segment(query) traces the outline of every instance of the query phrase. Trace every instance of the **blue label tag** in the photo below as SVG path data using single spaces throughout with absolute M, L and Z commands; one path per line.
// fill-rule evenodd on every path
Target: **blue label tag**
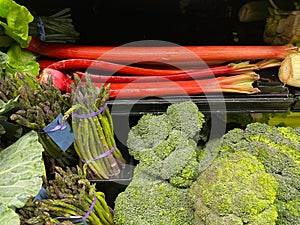
M 53 141 L 65 152 L 71 145 L 74 141 L 74 135 L 72 131 L 72 129 L 69 123 L 66 121 L 63 123 L 61 123 L 63 116 L 62 114 L 59 114 L 55 120 L 54 120 L 44 128 L 44 132 L 48 134 Z
M 38 200 L 41 201 L 44 199 L 48 199 L 47 198 L 46 190 L 43 186 L 35 197 L 32 202 L 34 202 Z

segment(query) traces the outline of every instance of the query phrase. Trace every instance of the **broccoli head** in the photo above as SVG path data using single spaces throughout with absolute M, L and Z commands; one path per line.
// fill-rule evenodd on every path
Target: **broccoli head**
M 195 219 L 201 224 L 217 225 L 234 224 L 260 225 L 275 224 L 277 217 L 277 210 L 274 203 L 276 199 L 278 184 L 275 178 L 266 172 L 262 163 L 249 153 L 242 151 L 224 155 L 215 159 L 206 169 L 202 171 L 197 179 L 191 186 L 189 190 L 189 197 L 195 206 Z
M 120 225 L 165 225 L 188 225 L 193 224 L 193 208 L 188 199 L 188 189 L 183 189 L 177 188 L 165 181 L 156 179 L 140 170 L 139 164 L 134 168 L 134 176 L 131 182 L 124 191 L 119 194 L 115 200 L 114 219 L 115 224 Z
M 296 204 L 300 194 L 300 128 L 282 127 L 276 127 L 256 122 L 257 123 L 248 124 L 245 130 L 237 129 L 231 130 L 224 135 L 223 135 L 219 150 L 223 154 L 241 151 L 245 151 L 256 157 L 264 166 L 267 172 L 275 178 L 279 184 L 277 197 L 278 207 L 278 221 L 285 221 L 280 223 L 289 225 L 296 224 L 300 224 L 300 209 L 299 204 L 292 206 L 292 204 Z M 294 216 L 291 223 L 290 218 L 291 212 L 287 208 L 293 208 L 295 213 L 298 217 Z M 284 207 L 282 206 L 286 203 L 288 206 Z M 298 218 L 297 222 L 294 221 Z
M 128 134 L 127 145 L 130 154 L 138 161 L 143 152 L 153 148 L 168 138 L 169 135 L 172 130 L 177 130 L 182 132 L 180 133 L 188 139 L 195 139 L 195 141 L 198 141 L 200 131 L 205 121 L 204 116 L 199 110 L 196 104 L 191 101 L 187 101 L 180 103 L 175 103 L 168 106 L 167 110 L 164 114 L 158 115 L 150 114 L 146 114 L 141 117 L 136 125 L 131 128 Z
M 142 116 L 136 125 L 132 127 L 128 134 L 127 145 L 129 153 L 132 156 L 137 160 L 144 172 L 163 180 L 168 181 L 175 186 L 184 188 L 189 187 L 191 183 L 195 180 L 198 174 L 199 167 L 197 142 L 199 137 L 199 133 L 205 121 L 204 116 L 199 110 L 196 104 L 191 101 L 184 102 L 171 104 L 167 109 L 166 113 L 160 115 L 146 114 Z

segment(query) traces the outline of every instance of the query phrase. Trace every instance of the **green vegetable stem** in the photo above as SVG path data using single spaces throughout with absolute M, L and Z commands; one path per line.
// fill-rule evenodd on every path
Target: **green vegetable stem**
M 72 115 L 72 127 L 75 137 L 75 150 L 80 157 L 83 163 L 87 164 L 88 168 L 92 172 L 92 176 L 97 179 L 108 179 L 112 176 L 120 174 L 121 168 L 124 168 L 126 162 L 116 144 L 114 137 L 114 132 L 113 123 L 107 103 L 109 96 L 109 86 L 96 88 L 87 75 L 87 82 L 84 84 L 77 85 L 72 92 L 72 98 L 74 101 L 74 105 L 65 114 L 65 119 Z M 79 79 L 77 76 L 75 79 Z
M 54 225 L 59 223 L 58 218 L 63 218 L 67 219 L 72 216 L 77 218 L 69 221 L 65 224 L 81 224 L 82 221 L 90 225 L 112 225 L 113 223 L 112 214 L 106 202 L 104 193 L 96 190 L 95 185 L 90 183 L 86 176 L 86 171 L 87 167 L 85 166 L 81 170 L 78 165 L 77 169 L 73 168 L 67 168 L 64 170 L 60 167 L 55 167 L 55 178 L 51 180 L 46 180 L 44 183 L 47 195 L 46 199 L 39 200 L 33 203 L 31 198 L 25 206 L 18 210 L 21 220 L 21 224 L 25 224 Z
M 0 99 L 5 102 L 16 99 L 17 103 L 12 110 L 7 113 L 7 115 L 11 121 L 27 129 L 33 130 L 39 132 L 39 140 L 45 150 L 45 155 L 49 160 L 62 167 L 74 165 L 78 163 L 78 157 L 72 145 L 65 152 L 60 149 L 46 133 L 40 133 L 43 129 L 57 117 L 60 113 L 64 113 L 71 105 L 71 96 L 62 94 L 52 83 L 49 77 L 49 83 L 45 83 L 39 84 L 39 82 L 33 74 L 17 72 L 15 73 L 8 74 L 0 77 Z

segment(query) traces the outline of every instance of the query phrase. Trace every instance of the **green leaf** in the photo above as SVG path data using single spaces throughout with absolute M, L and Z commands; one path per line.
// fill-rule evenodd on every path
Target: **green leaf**
M 29 36 L 29 25 L 34 19 L 33 15 L 31 14 L 27 8 L 23 6 L 16 3 L 15 1 L 11 0 L 0 0 L 0 17 L 1 17 L 7 20 L 5 21 L 6 22 L 0 21 L 0 25 L 2 25 L 3 26 L 5 30 L 5 34 L 12 38 L 20 44 L 22 48 L 26 48 L 28 46 L 31 39 L 31 36 Z
M 14 212 L 15 211 L 9 208 L 3 204 L 0 203 L 0 224 L 7 225 L 16 225 L 20 224 L 20 220 L 18 214 Z
M 15 142 L 18 139 L 23 135 L 23 127 L 21 125 L 13 123 L 6 121 L 0 119 L 0 134 L 4 135 L 2 137 L 6 142 L 11 141 L 11 143 Z M 3 133 L 1 133 L 1 127 L 6 131 Z
M 36 63 L 36 55 L 33 53 L 29 51 L 23 50 L 19 45 L 15 44 L 10 47 L 7 53 L 8 57 L 8 60 L 7 65 L 10 67 L 8 68 L 12 74 L 16 71 L 25 72 L 29 72 L 36 76 L 39 74 L 39 65 L 37 61 Z
M 43 149 L 42 145 L 38 142 L 38 134 L 34 131 L 30 131 L 0 153 L 0 202 L 13 209 L 23 207 L 29 198 L 37 195 L 42 185 L 42 178 L 44 171 L 44 165 L 42 159 L 42 155 Z
M 11 99 L 7 102 L 4 102 L 4 101 L 0 99 L 0 115 L 2 115 L 7 112 L 9 112 L 9 111 L 18 107 L 18 97 L 14 98 L 16 99 Z

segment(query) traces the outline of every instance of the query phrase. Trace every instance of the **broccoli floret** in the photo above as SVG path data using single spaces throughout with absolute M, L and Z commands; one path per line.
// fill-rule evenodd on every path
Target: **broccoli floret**
M 290 140 L 295 144 L 293 145 L 296 150 L 297 151 L 293 151 L 293 150 L 287 152 L 292 159 L 298 164 L 300 164 L 300 127 L 295 128 L 289 127 L 278 127 L 278 130 L 281 135 L 285 138 L 289 139 Z M 291 146 L 290 147 L 291 149 Z
M 154 148 L 154 151 L 150 151 L 143 155 L 139 163 L 141 170 L 148 174 L 164 180 L 168 181 L 176 187 L 183 187 L 181 188 L 189 187 L 196 178 L 198 174 L 199 168 L 199 164 L 197 156 L 197 144 L 194 140 L 182 138 L 182 140 L 177 137 L 175 142 L 173 134 L 171 136 L 172 138 L 160 144 Z M 180 131 L 176 132 L 173 129 L 172 133 L 175 135 L 182 133 Z M 167 152 L 169 154 L 161 154 Z
M 300 197 L 299 197 L 289 201 L 277 201 L 279 215 L 284 215 L 284 218 L 283 216 L 279 217 L 277 222 L 276 225 L 285 225 L 289 224 L 292 225 L 299 224 L 300 210 Z
M 239 151 L 216 158 L 204 171 L 202 171 L 197 179 L 191 186 L 189 190 L 189 197 L 195 205 L 195 217 L 204 224 L 214 225 L 229 224 L 252 224 L 260 225 L 275 224 L 277 216 L 276 206 L 274 207 L 278 186 L 276 179 L 265 171 L 263 164 L 259 162 L 256 158 L 249 153 L 243 151 Z
M 244 135 L 246 140 L 255 140 L 269 144 L 272 147 L 278 148 L 282 152 L 288 154 L 288 156 L 292 158 L 300 163 L 300 143 L 294 141 L 288 137 L 286 137 L 279 131 L 283 129 L 272 126 L 270 126 L 266 124 L 256 123 L 252 123 L 247 126 L 245 130 L 245 134 Z
M 166 115 L 160 115 L 146 114 L 141 117 L 136 125 L 131 128 L 128 134 L 127 145 L 130 154 L 137 160 L 139 160 L 144 151 L 148 151 L 160 143 L 167 139 L 170 131 L 170 128 L 168 124 L 168 120 L 166 119 Z
M 191 144 L 183 147 L 180 147 L 174 151 L 162 162 L 162 166 L 160 171 L 160 175 L 163 179 L 168 180 L 173 186 L 178 187 L 184 188 L 189 187 L 192 183 L 197 177 L 199 173 L 199 162 L 197 159 L 197 150 L 196 145 Z
M 201 113 L 198 108 L 196 104 L 191 101 L 184 101 L 186 102 L 176 103 L 172 104 L 167 108 L 166 115 L 168 118 L 169 123 L 173 130 L 174 129 L 179 130 L 185 133 L 186 133 L 187 137 L 190 138 L 196 138 L 196 141 L 198 141 L 199 135 L 199 133 L 205 121 L 204 114 Z
M 139 169 L 139 165 L 136 166 L 134 172 L 134 176 L 132 181 L 125 190 L 118 195 L 115 201 L 114 216 L 114 222 L 118 225 L 142 225 L 188 225 L 193 224 L 193 208 L 188 199 L 188 190 L 177 188 L 165 181 L 156 179 L 153 179 Z

